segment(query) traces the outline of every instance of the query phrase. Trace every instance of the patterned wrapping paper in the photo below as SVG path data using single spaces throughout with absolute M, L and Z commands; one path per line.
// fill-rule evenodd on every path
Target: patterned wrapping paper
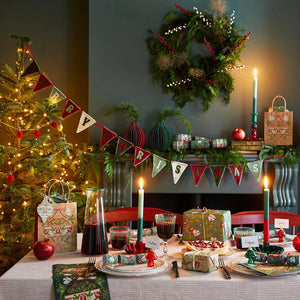
M 104 265 L 108 264 L 112 265 L 116 264 L 125 265 L 129 265 L 142 264 L 148 262 L 147 258 L 146 260 L 146 255 L 148 254 L 128 254 L 116 255 L 112 255 L 106 254 L 108 255 L 104 255 L 102 259 Z
M 224 148 L 228 146 L 228 144 L 227 139 L 222 138 L 220 139 L 212 139 L 212 147 L 215 148 Z
M 255 252 L 256 257 L 255 260 L 258 261 L 262 262 L 266 262 L 269 264 L 267 265 L 280 266 L 286 265 L 289 266 L 298 266 L 300 261 L 299 256 L 299 255 L 279 254 L 268 254 L 259 252 Z
M 197 209 L 192 209 L 183 213 L 183 240 L 191 241 L 192 240 L 210 240 L 211 238 L 215 238 L 219 241 L 225 241 L 230 237 L 231 233 L 231 214 L 229 210 L 219 210 Z
M 186 142 L 186 141 L 188 142 L 192 140 L 192 136 L 188 134 L 178 134 L 175 136 L 175 140 L 178 141 Z
M 183 269 L 199 271 L 200 272 L 206 272 L 206 273 L 214 271 L 218 268 L 218 254 L 200 254 L 199 252 L 195 251 L 187 251 L 189 252 L 185 252 L 182 256 L 182 265 Z
M 190 142 L 191 146 L 191 149 L 206 149 L 210 147 L 210 140 L 207 138 L 201 138 L 198 140 L 194 140 Z
M 187 141 L 173 141 L 173 149 L 176 150 L 185 150 L 189 148 L 189 142 Z

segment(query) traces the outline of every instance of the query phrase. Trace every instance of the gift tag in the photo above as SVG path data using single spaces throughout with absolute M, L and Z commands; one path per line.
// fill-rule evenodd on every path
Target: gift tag
M 281 228 L 288 229 L 289 227 L 289 219 L 281 219 L 275 218 L 274 221 L 274 227 L 277 228 Z
M 145 246 L 152 249 L 159 249 L 160 247 L 160 238 L 155 237 L 151 236 L 146 236 L 146 244 Z
M 52 215 L 53 211 L 53 207 L 44 197 L 44 200 L 38 205 L 37 210 L 38 213 L 41 218 L 43 223 L 45 223 L 49 216 L 50 217 Z
M 242 248 L 257 247 L 259 246 L 258 241 L 258 236 L 245 236 L 241 237 L 241 240 Z

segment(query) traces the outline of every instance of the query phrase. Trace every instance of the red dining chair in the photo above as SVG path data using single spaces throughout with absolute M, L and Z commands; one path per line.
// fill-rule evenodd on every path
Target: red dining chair
M 264 211 L 242 211 L 244 212 L 239 212 L 231 215 L 231 224 L 233 225 L 237 225 L 241 226 L 246 225 L 250 225 L 254 228 L 255 228 L 255 224 L 263 224 L 264 222 Z M 300 226 L 300 215 L 295 214 L 287 212 L 277 211 L 269 211 L 269 222 L 270 224 L 274 224 L 274 220 L 275 218 L 282 219 L 289 219 L 289 224 L 291 227 L 291 234 L 295 235 L 295 226 Z
M 112 223 L 113 226 L 115 226 L 116 222 L 125 222 L 126 226 L 129 226 L 129 222 L 132 221 L 138 221 L 138 207 L 122 207 L 124 208 L 119 208 L 114 210 L 105 212 L 105 219 L 107 223 Z M 155 224 L 155 214 L 166 213 L 173 214 L 177 215 L 175 224 L 177 229 L 175 233 L 181 233 L 182 222 L 182 218 L 183 218 L 181 214 L 175 213 L 158 208 L 148 207 L 144 207 L 143 220 L 145 222 L 150 222 L 152 228 Z

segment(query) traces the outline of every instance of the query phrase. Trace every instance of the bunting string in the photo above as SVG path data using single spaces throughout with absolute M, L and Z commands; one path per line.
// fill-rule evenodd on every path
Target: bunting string
M 28 45 L 26 44 L 27 53 L 31 56 L 32 62 L 25 70 L 21 76 L 25 76 L 39 72 L 39 77 L 33 88 L 34 93 L 51 86 L 52 88 L 49 98 L 52 104 L 54 104 L 64 100 L 66 101 L 62 114 L 62 120 L 80 111 L 81 115 L 77 128 L 77 133 L 81 132 L 95 124 L 102 128 L 100 138 L 99 149 L 103 149 L 109 142 L 116 138 L 118 139 L 114 156 L 119 157 L 126 153 L 130 148 L 134 148 L 133 166 L 137 166 L 152 156 L 153 157 L 152 178 L 161 172 L 167 164 L 167 160 L 133 144 L 129 141 L 119 136 L 113 131 L 98 122 L 85 112 L 72 100 L 68 98 L 42 73 L 33 57 Z M 228 168 L 234 179 L 237 185 L 240 185 L 243 171 L 243 165 L 221 165 L 192 164 L 176 161 L 171 161 L 174 185 L 178 182 L 185 170 L 189 167 L 191 168 L 195 186 L 197 186 L 206 170 L 209 169 L 213 176 L 217 187 L 219 186 L 223 177 L 226 168 Z M 284 156 L 284 154 L 247 163 L 247 167 L 259 182 L 261 178 L 263 162 L 279 158 Z

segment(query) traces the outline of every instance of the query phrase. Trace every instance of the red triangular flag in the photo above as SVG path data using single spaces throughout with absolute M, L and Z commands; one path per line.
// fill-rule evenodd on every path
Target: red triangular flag
M 200 180 L 201 179 L 204 172 L 208 166 L 206 165 L 193 165 L 192 163 L 191 167 L 194 180 L 195 186 L 197 186 Z
M 27 51 L 30 56 L 33 61 L 34 59 L 31 52 L 27 43 L 26 42 L 25 48 L 26 46 Z
M 67 99 L 67 101 L 64 108 L 62 115 L 63 120 L 64 119 L 69 116 L 77 112 L 78 111 L 80 111 L 80 107 L 75 104 L 77 103 L 74 103 L 71 99 Z
M 34 61 L 32 61 L 32 62 L 25 70 L 21 76 L 21 77 L 25 77 L 26 76 L 40 71 L 40 70 L 36 62 Z
M 49 86 L 53 86 L 53 84 L 51 82 L 46 76 L 41 73 L 40 74 L 39 78 L 34 87 L 33 90 L 35 92 L 39 91 L 48 87 Z
M 229 165 L 228 167 L 230 170 L 238 186 L 240 185 L 243 171 L 242 172 L 242 167 L 241 165 L 235 166 L 237 165 Z
M 101 149 L 108 143 L 113 139 L 118 136 L 116 135 L 118 134 L 116 134 L 105 127 L 103 127 L 102 130 L 100 142 L 99 147 L 99 149 Z
M 151 154 L 150 152 L 143 149 L 137 146 L 135 148 L 134 160 L 134 164 L 132 165 L 136 166 L 148 158 Z

